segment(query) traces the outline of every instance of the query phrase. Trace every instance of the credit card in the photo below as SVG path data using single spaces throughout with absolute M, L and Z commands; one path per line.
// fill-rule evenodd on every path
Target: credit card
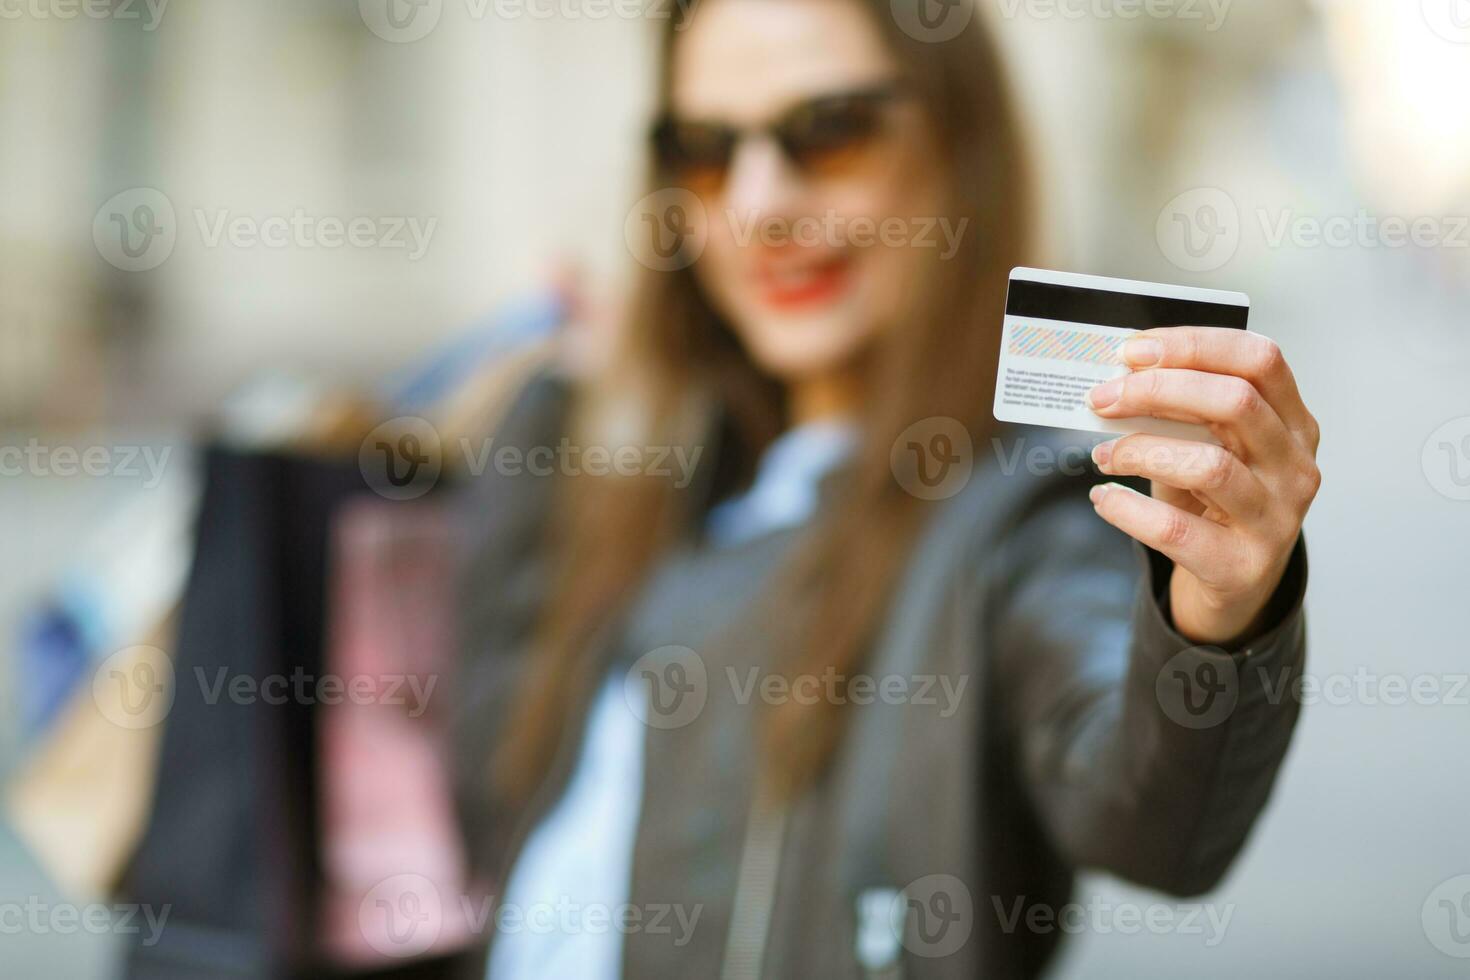
M 1017 267 L 1010 274 L 993 411 L 999 421 L 1114 434 L 1141 432 L 1199 441 L 1217 442 L 1205 426 L 1156 418 L 1101 419 L 1089 409 L 1085 396 L 1096 385 L 1129 372 L 1120 355 L 1124 340 L 1140 330 L 1178 325 L 1246 329 L 1251 301 L 1242 293 L 1144 282 Z

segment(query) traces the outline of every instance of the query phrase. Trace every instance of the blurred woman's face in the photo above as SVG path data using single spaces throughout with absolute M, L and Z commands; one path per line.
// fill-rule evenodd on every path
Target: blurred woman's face
M 693 269 L 700 284 L 763 370 L 790 383 L 851 370 L 880 331 L 895 328 L 915 279 L 915 240 L 941 201 L 934 140 L 916 101 L 901 88 L 898 67 L 865 7 L 851 0 L 715 0 L 704 3 L 674 46 L 670 119 L 661 130 L 660 153 L 684 185 L 700 196 L 708 240 Z

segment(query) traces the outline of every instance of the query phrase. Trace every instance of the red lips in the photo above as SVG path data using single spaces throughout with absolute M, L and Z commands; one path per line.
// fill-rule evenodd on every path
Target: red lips
M 753 277 L 757 294 L 764 305 L 781 310 L 808 308 L 832 302 L 845 292 L 851 279 L 852 261 L 847 254 L 829 252 L 820 256 L 805 256 L 789 253 L 775 255 L 757 264 Z

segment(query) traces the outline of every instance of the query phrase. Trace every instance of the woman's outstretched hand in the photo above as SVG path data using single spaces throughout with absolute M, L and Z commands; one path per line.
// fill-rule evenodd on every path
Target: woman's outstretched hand
M 1319 425 L 1305 407 L 1291 371 L 1276 343 L 1263 336 L 1227 328 L 1176 327 L 1143 331 L 1124 344 L 1123 355 L 1133 372 L 1094 388 L 1088 399 L 1095 414 L 1107 419 L 1147 416 L 1207 425 L 1222 445 L 1135 433 L 1097 447 L 1092 457 L 1104 474 L 1143 477 L 1153 482 L 1150 498 L 1114 483 L 1093 488 L 1092 501 L 1102 519 L 1174 561 L 1169 601 L 1176 630 L 1195 643 L 1224 644 L 1244 638 L 1257 629 L 1268 602 L 1280 582 L 1321 479 L 1315 460 L 1319 439 Z

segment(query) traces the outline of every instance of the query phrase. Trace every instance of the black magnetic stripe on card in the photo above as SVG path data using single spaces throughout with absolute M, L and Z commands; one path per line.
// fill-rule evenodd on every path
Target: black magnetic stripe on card
M 1249 307 L 1037 282 L 1028 280 L 1014 279 L 1009 282 L 1006 315 L 1133 329 L 1175 326 L 1201 326 L 1246 329 Z

